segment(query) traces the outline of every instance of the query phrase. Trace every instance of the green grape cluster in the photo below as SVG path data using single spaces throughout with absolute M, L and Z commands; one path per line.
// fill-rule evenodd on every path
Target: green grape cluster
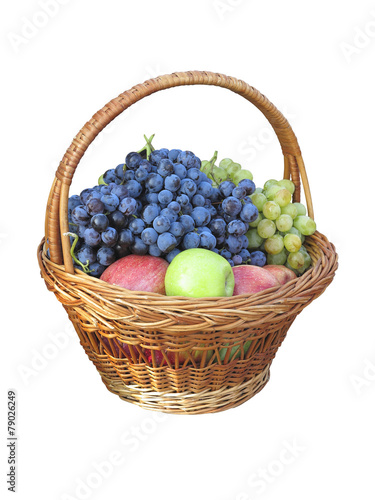
M 213 182 L 212 187 L 218 187 L 223 181 L 231 181 L 237 186 L 241 180 L 246 179 L 253 180 L 253 174 L 248 170 L 242 169 L 241 165 L 228 158 L 225 158 L 220 161 L 219 166 L 215 165 L 217 158 L 217 151 L 214 156 L 210 161 L 202 161 L 200 170 L 206 174 Z
M 264 184 L 263 188 L 257 188 L 250 198 L 259 211 L 259 216 L 255 221 L 249 224 L 250 228 L 246 235 L 249 242 L 249 250 L 263 250 L 267 256 L 267 264 L 278 265 L 284 265 L 295 272 L 299 277 L 311 266 L 311 257 L 303 245 L 306 236 L 312 235 L 316 229 L 316 222 L 307 215 L 306 209 L 303 204 L 291 201 L 295 188 L 294 182 L 287 179 L 280 180 L 270 179 Z

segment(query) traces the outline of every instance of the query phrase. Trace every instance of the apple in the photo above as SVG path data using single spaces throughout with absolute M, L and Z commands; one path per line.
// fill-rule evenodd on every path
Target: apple
M 273 274 L 262 267 L 249 265 L 240 265 L 233 268 L 235 283 L 233 295 L 250 294 L 256 293 L 265 289 L 281 285 Z
M 232 296 L 234 287 L 234 277 L 232 269 L 227 260 L 218 254 L 212 251 L 200 248 L 192 248 L 181 252 L 174 257 L 167 270 L 165 278 L 165 284 L 166 294 L 170 296 L 201 297 L 221 297 Z
M 161 258 L 147 255 L 136 255 L 132 254 L 119 259 L 109 266 L 101 275 L 101 279 L 111 284 L 116 285 L 134 291 L 140 291 L 157 293 L 165 295 L 165 286 L 164 282 L 167 269 L 169 265 L 167 261 Z
M 296 278 L 296 274 L 285 266 L 283 265 L 267 265 L 262 268 L 270 272 L 274 275 L 281 285 L 285 284 L 287 282 Z

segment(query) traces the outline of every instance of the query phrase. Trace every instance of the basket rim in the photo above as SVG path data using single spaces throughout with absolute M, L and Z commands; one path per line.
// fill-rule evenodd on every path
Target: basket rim
M 152 300 L 157 301 L 158 308 L 164 304 L 170 306 L 173 302 L 186 312 L 183 306 L 189 303 L 194 304 L 200 308 L 217 306 L 219 304 L 223 306 L 222 309 L 233 310 L 233 307 L 227 307 L 231 304 L 235 304 L 238 300 L 242 301 L 247 298 L 250 305 L 255 306 L 275 303 L 279 304 L 290 299 L 294 300 L 296 296 L 295 293 L 288 297 L 284 297 L 284 292 L 298 288 L 297 295 L 301 295 L 304 283 L 308 282 L 310 278 L 319 273 L 324 267 L 323 259 L 321 257 L 317 259 L 313 257 L 314 265 L 301 276 L 294 279 L 282 285 L 271 287 L 253 294 L 242 294 L 225 297 L 201 297 L 169 296 L 151 292 L 135 291 L 123 288 L 116 285 L 110 284 L 100 279 L 88 275 L 82 271 L 76 269 L 74 275 L 66 272 L 64 264 L 54 264 L 47 256 L 45 250 L 45 239 L 44 237 L 38 247 L 38 258 L 41 269 L 47 263 L 50 268 L 54 268 L 65 275 L 72 281 L 78 281 L 82 284 L 94 281 L 94 283 L 104 290 L 115 294 L 117 299 L 122 299 L 126 301 L 133 298 L 142 301 L 148 301 Z M 335 247 L 324 235 L 316 231 L 315 234 L 318 240 L 324 239 L 329 244 L 325 248 L 318 245 L 321 254 L 330 253 L 332 258 L 330 273 L 332 280 L 338 265 L 338 258 Z M 254 300 L 258 304 L 251 304 Z

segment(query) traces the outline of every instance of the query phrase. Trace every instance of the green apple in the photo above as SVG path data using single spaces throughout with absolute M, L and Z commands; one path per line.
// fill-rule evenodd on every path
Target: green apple
M 232 296 L 234 288 L 234 275 L 231 267 L 226 259 L 212 251 L 199 248 L 194 248 L 180 252 L 171 262 L 167 270 L 165 278 L 166 295 L 171 296 L 200 297 L 219 297 Z

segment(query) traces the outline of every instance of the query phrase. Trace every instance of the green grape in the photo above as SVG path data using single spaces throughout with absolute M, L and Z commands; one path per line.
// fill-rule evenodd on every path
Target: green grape
M 261 220 L 265 219 L 264 218 L 263 214 L 260 211 L 257 218 L 257 219 L 251 223 L 249 223 L 249 226 L 253 228 L 256 228 Z
M 272 254 L 268 253 L 267 256 L 267 264 L 274 265 L 284 265 L 287 260 L 287 252 L 285 248 L 284 248 L 277 254 Z
M 293 271 L 296 275 L 298 275 L 297 270 L 292 267 L 288 262 L 287 260 L 284 265 L 289 269 Z
M 288 232 L 289 233 L 297 235 L 301 240 L 302 244 L 305 240 L 305 237 L 298 229 L 293 226 L 293 228 L 292 226 Z
M 228 166 L 226 170 L 228 174 L 232 179 L 234 175 L 241 170 L 241 165 L 233 162 L 232 164 Z
M 265 249 L 267 253 L 275 255 L 281 252 L 284 247 L 283 237 L 278 234 L 276 234 L 271 237 L 265 240 Z
M 305 259 L 304 266 L 307 269 L 311 264 L 311 258 L 305 247 L 302 245 L 299 251 L 303 254 Z
M 211 165 L 209 161 L 205 160 L 201 162 L 201 166 L 200 170 L 208 176 L 211 172 Z
M 283 189 L 282 187 L 277 184 L 274 184 L 267 188 L 264 193 L 266 196 L 268 200 L 274 200 L 275 194 L 279 191 Z
M 294 184 L 291 180 L 287 179 L 283 179 L 280 181 L 278 181 L 278 184 L 289 191 L 292 194 L 294 194 L 295 189 L 295 185 Z
M 294 227 L 296 227 L 302 234 L 306 236 L 314 234 L 316 230 L 316 224 L 314 220 L 307 216 L 298 216 L 294 219 L 293 223 Z
M 228 158 L 225 158 L 221 160 L 219 164 L 219 167 L 224 169 L 227 170 L 227 169 L 233 162 L 232 160 Z
M 267 199 L 265 195 L 261 193 L 255 191 L 250 197 L 253 203 L 259 211 L 262 211 L 263 209 L 264 204 L 267 202 Z
M 276 220 L 281 214 L 281 209 L 279 205 L 273 201 L 269 201 L 264 204 L 263 209 L 263 213 L 266 218 L 272 220 Z
M 288 232 L 293 226 L 293 220 L 291 216 L 286 214 L 281 214 L 276 220 L 276 225 L 278 230 L 284 232 Z
M 283 188 L 281 189 L 275 193 L 273 201 L 274 200 L 280 207 L 284 207 L 288 205 L 291 201 L 292 195 L 287 189 Z
M 304 205 L 298 202 L 294 202 L 296 203 L 292 203 L 296 206 L 297 210 L 297 215 L 306 215 L 306 209 Z
M 259 187 L 255 189 L 254 193 L 259 193 L 263 194 L 263 188 Z
M 298 214 L 297 208 L 294 203 L 289 203 L 289 204 L 283 207 L 281 207 L 281 212 L 282 214 L 286 214 L 292 217 L 293 220 Z
M 266 181 L 264 185 L 263 189 L 266 190 L 273 185 L 278 184 L 278 181 L 275 179 L 270 179 Z
M 298 252 L 291 252 L 288 256 L 287 260 L 291 267 L 297 270 L 298 270 L 304 267 L 304 264 L 305 260 L 304 256 L 301 252 L 297 251 Z
M 224 181 L 227 180 L 228 176 L 227 171 L 224 169 L 215 165 L 214 164 L 212 177 L 214 181 L 218 184 L 219 184 Z
M 258 235 L 265 239 L 269 238 L 275 234 L 276 230 L 276 225 L 272 220 L 266 219 L 264 219 L 259 222 L 257 229 Z
M 302 244 L 301 240 L 298 236 L 294 234 L 289 233 L 285 235 L 283 239 L 286 250 L 290 252 L 298 252 Z
M 248 248 L 250 249 L 254 249 L 259 248 L 259 247 L 263 242 L 263 238 L 258 234 L 257 229 L 250 229 L 246 234 L 249 243 Z
M 251 172 L 247 170 L 242 169 L 242 170 L 235 172 L 232 177 L 233 182 L 234 182 L 237 186 L 239 182 L 244 179 L 248 179 L 253 180 L 253 176 Z

